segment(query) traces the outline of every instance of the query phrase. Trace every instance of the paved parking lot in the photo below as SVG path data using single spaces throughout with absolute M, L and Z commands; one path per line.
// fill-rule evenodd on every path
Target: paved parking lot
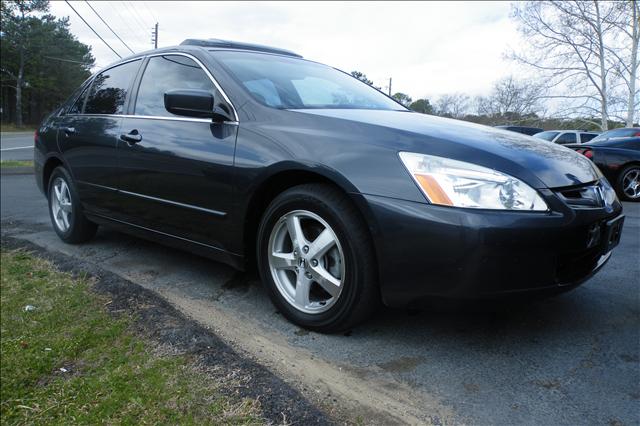
M 560 297 L 531 304 L 490 309 L 482 305 L 466 309 L 442 308 L 417 312 L 383 309 L 374 319 L 344 335 L 323 335 L 307 332 L 286 322 L 273 308 L 255 277 L 238 273 L 225 266 L 186 253 L 155 245 L 108 230 L 101 230 L 95 240 L 81 247 L 62 244 L 50 228 L 45 199 L 39 194 L 31 176 L 2 176 L 2 234 L 28 240 L 38 245 L 98 265 L 157 292 L 194 319 L 210 327 L 241 352 L 260 361 L 318 401 L 347 408 L 373 422 L 508 424 L 640 424 L 640 204 L 625 203 L 626 223 L 621 243 L 604 269 L 584 286 Z
M 33 132 L 12 132 L 8 133 L 2 132 L 0 135 L 0 156 L 1 160 L 33 160 L 33 147 L 34 141 Z

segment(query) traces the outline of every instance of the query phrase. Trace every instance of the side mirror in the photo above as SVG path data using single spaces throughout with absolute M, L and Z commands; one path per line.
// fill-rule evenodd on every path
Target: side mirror
M 164 94 L 164 102 L 166 110 L 177 115 L 192 117 L 209 118 L 214 118 L 214 97 L 210 92 L 202 90 L 195 90 L 181 89 L 179 90 L 173 90 L 169 91 Z

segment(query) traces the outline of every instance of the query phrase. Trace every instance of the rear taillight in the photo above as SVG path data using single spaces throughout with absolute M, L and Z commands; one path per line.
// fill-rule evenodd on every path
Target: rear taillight
M 586 149 L 588 150 L 584 150 L 583 155 L 588 158 L 591 159 L 593 158 L 593 152 L 594 151 Z
M 34 133 L 34 145 L 36 145 L 38 143 L 39 133 L 37 129 Z
M 635 137 L 639 137 L 640 136 L 640 132 L 636 132 L 633 136 Z

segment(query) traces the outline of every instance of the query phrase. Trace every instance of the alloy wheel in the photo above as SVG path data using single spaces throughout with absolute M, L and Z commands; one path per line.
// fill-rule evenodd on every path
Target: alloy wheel
M 276 222 L 271 232 L 268 247 L 268 261 L 271 274 L 279 292 L 290 305 L 307 314 L 317 314 L 327 311 L 337 302 L 343 289 L 345 270 L 344 252 L 335 233 L 328 223 L 316 214 L 305 210 L 295 210 L 284 215 Z
M 72 208 L 72 202 L 69 187 L 65 180 L 58 176 L 54 181 L 52 186 L 52 190 L 50 194 L 51 200 L 51 207 L 54 220 L 56 227 L 62 232 L 66 232 L 69 230 L 73 213 Z
M 622 188 L 625 195 L 631 199 L 636 199 L 640 198 L 640 169 L 634 168 L 626 172 L 622 179 Z

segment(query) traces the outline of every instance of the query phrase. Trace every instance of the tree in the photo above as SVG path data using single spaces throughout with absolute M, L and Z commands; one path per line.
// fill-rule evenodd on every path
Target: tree
M 425 114 L 432 114 L 434 113 L 434 109 L 432 105 L 430 103 L 428 99 L 419 99 L 409 104 L 409 108 L 414 111 Z
M 354 77 L 371 86 L 373 86 L 373 81 L 369 80 L 365 74 L 359 71 L 352 71 L 350 74 Z
M 58 19 L 46 13 L 48 9 L 48 1 L 37 0 L 31 1 L 14 0 L 10 1 L 2 0 L 2 32 L 0 36 L 0 50 L 2 58 L 1 73 L 3 110 L 9 111 L 7 100 L 12 99 L 15 106 L 14 119 L 16 126 L 20 127 L 23 123 L 23 114 L 27 114 L 31 121 L 36 121 L 67 97 L 83 81 L 90 75 L 90 70 L 94 63 L 89 47 L 77 41 L 74 36 L 70 33 L 68 19 Z
M 409 107 L 412 102 L 412 98 L 408 95 L 400 92 L 397 92 L 391 97 L 406 107 Z
M 626 126 L 631 128 L 634 124 L 634 120 L 640 121 L 640 89 L 637 85 L 640 60 L 638 53 L 640 38 L 640 4 L 637 0 L 617 2 L 616 6 L 621 9 L 621 13 L 617 15 L 620 19 L 612 22 L 622 34 L 617 46 L 607 47 L 607 51 L 613 60 L 613 68 L 615 75 L 621 83 L 618 85 L 621 89 L 620 103 L 624 105 Z
M 508 77 L 500 80 L 496 83 L 490 95 L 485 97 L 478 97 L 476 100 L 478 114 L 487 116 L 493 119 L 497 125 L 497 121 L 518 122 L 535 117 L 540 113 L 542 109 L 540 101 L 544 94 L 544 89 L 541 85 L 526 81 L 521 81 L 517 80 L 512 77 Z
M 538 71 L 552 93 L 548 98 L 562 99 L 565 103 L 564 112 L 589 116 L 598 113 L 602 130 L 607 130 L 609 114 L 611 80 L 614 76 L 615 63 L 612 59 L 612 52 L 619 50 L 616 41 L 620 33 L 620 23 L 628 19 L 625 15 L 627 8 L 620 7 L 618 2 L 567 0 L 514 2 L 513 15 L 519 25 L 519 29 L 530 48 L 518 53 L 512 53 L 512 58 Z
M 445 94 L 439 97 L 436 103 L 436 113 L 441 116 L 458 119 L 465 116 L 469 109 L 471 100 L 469 96 L 461 93 L 455 93 L 451 94 Z

